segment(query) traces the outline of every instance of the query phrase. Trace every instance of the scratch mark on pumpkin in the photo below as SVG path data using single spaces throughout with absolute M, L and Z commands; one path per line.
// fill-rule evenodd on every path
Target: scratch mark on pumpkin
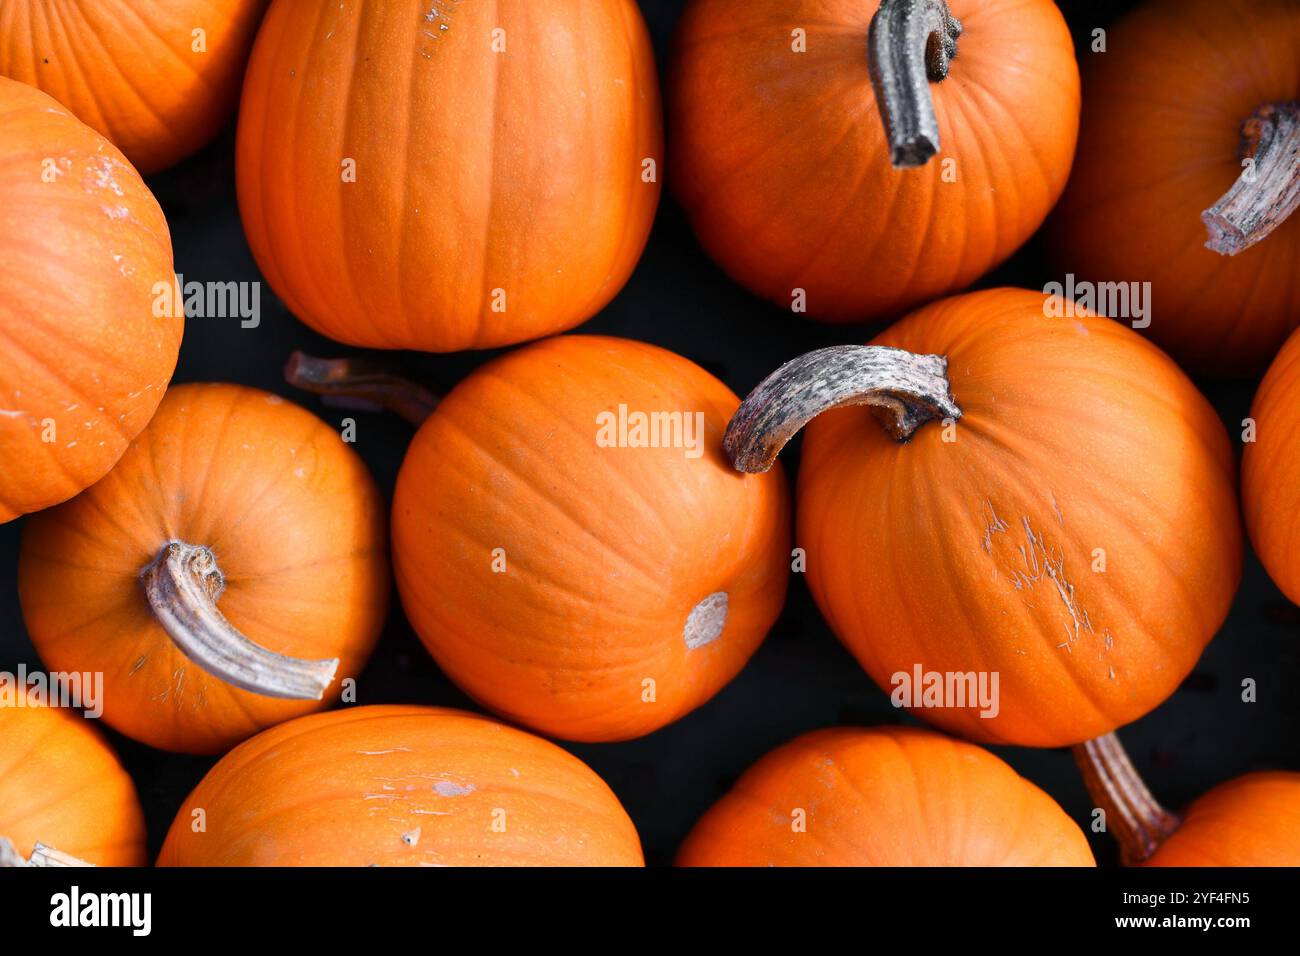
M 1007 533 L 1010 527 L 997 515 L 990 498 L 985 498 L 982 508 L 982 515 L 985 525 L 985 535 L 983 543 L 984 550 L 991 555 L 992 551 L 992 538 L 995 533 Z
M 1055 588 L 1071 620 L 1071 624 L 1066 626 L 1069 643 L 1073 643 L 1083 631 L 1093 633 L 1094 629 L 1087 611 L 1079 605 L 1074 586 L 1068 579 L 1064 570 L 1064 559 L 1058 550 L 1050 548 L 1042 534 L 1034 531 L 1030 519 L 1026 516 L 1021 519 L 1027 540 L 1019 549 L 1026 568 L 1013 570 L 1013 582 L 1018 589 L 1032 589 L 1046 577 Z

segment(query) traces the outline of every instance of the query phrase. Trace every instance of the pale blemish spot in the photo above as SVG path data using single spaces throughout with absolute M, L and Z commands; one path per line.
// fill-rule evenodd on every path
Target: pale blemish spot
M 464 796 L 474 792 L 476 788 L 473 784 L 460 784 L 453 781 L 445 780 L 439 780 L 433 786 L 433 790 L 441 796 L 448 797 L 455 797 Z
M 699 602 L 689 613 L 683 631 L 683 638 L 688 650 L 693 650 L 711 643 L 721 636 L 725 625 L 728 611 L 728 592 L 720 591 L 709 595 Z
M 418 827 L 413 830 L 403 833 L 401 839 L 406 846 L 414 848 L 418 845 L 421 834 L 421 828 Z

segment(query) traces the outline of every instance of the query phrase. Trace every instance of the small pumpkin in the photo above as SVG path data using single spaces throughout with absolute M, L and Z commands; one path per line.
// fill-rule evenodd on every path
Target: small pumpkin
M 1134 768 L 1117 736 L 1110 734 L 1076 747 L 1074 752 L 1090 794 L 1105 813 L 1107 828 L 1119 844 L 1124 864 L 1163 867 L 1300 867 L 1300 773 L 1276 771 L 1250 773 L 1217 786 L 1193 802 L 1181 817 L 1166 810 L 1156 801 Z
M 369 706 L 304 717 L 264 732 L 226 755 L 207 775 L 181 807 L 159 857 L 159 866 L 640 866 L 644 863 L 636 829 L 611 789 L 581 761 L 555 745 L 524 732 L 463 711 L 419 706 Z M 196 809 L 204 811 L 205 829 L 197 833 L 192 824 Z
M 183 315 L 154 314 L 155 288 L 175 287 L 170 236 L 162 211 L 143 181 L 118 150 L 46 94 L 0 76 L 0 296 L 0 523 L 70 498 L 105 475 L 152 416 L 175 368 L 184 322 Z
M 786 592 L 790 549 L 787 490 L 781 472 L 755 478 L 736 474 L 722 453 L 721 436 L 739 400 L 724 384 L 693 363 L 664 349 L 624 339 L 576 335 L 552 338 L 515 351 L 477 370 L 451 391 L 419 428 L 401 468 L 394 493 L 392 531 L 396 583 L 409 621 L 444 671 L 477 702 L 509 719 L 560 738 L 588 741 L 628 740 L 666 725 L 706 702 L 744 666 L 778 615 Z M 362 389 L 377 378 L 343 364 L 317 366 L 291 365 L 290 380 L 305 387 Z
M 1187 367 L 1203 372 L 1249 374 L 1264 368 L 1290 331 L 1300 325 L 1300 283 L 1295 282 L 1300 253 L 1300 169 L 1294 160 L 1300 147 L 1300 5 L 1293 0 L 1148 0 L 1107 31 L 1105 52 L 1085 57 L 1082 133 L 1074 173 L 1051 230 L 1057 265 L 1089 282 L 1149 282 L 1153 309 L 1147 333 Z
M 752 473 L 769 466 L 784 442 L 808 421 L 797 491 L 797 544 L 806 550 L 809 586 L 827 621 L 879 686 L 938 726 L 976 740 L 1055 747 L 1089 739 L 1146 714 L 1175 690 L 1223 621 L 1240 578 L 1242 539 L 1235 495 L 1235 462 L 1225 429 L 1210 405 L 1169 358 L 1126 326 L 1095 316 L 1055 317 L 1063 300 L 1024 290 L 996 289 L 951 298 L 925 307 L 884 332 L 870 345 L 823 349 L 790 362 L 751 392 L 727 429 L 726 448 L 737 468 Z M 996 700 L 978 701 L 980 681 Z
M 124 734 L 161 749 L 194 753 L 219 753 L 264 727 L 320 708 L 342 678 L 356 676 L 377 641 L 389 596 L 383 504 L 366 468 L 335 432 L 313 415 L 267 392 L 235 385 L 193 384 L 171 388 L 153 420 L 109 475 L 74 500 L 30 519 L 24 529 L 17 580 L 27 632 L 50 669 L 104 673 L 104 721 Z
M 658 201 L 662 131 L 656 71 L 648 33 L 634 0 L 501 0 L 495 3 L 401 0 L 367 4 L 322 4 L 314 0 L 275 0 L 260 31 L 244 85 L 237 144 L 238 199 L 249 243 L 263 274 L 294 314 L 321 333 L 352 345 L 442 352 L 513 344 L 574 327 L 599 311 L 627 281 L 645 245 Z
M 1048 795 L 994 755 L 976 746 L 921 729 L 840 727 L 806 734 L 766 755 L 740 778 L 735 787 L 700 819 L 678 852 L 679 866 L 1094 866 L 1085 834 Z
M 66 106 L 76 116 L 111 140 L 141 173 L 152 173 L 170 166 L 201 148 L 219 132 L 235 109 L 245 62 L 267 0 L 226 0 L 220 4 L 196 0 L 110 0 L 87 4 L 63 4 L 40 0 L 14 0 L 0 7 L 0 74 L 40 88 Z
M 678 26 L 669 107 L 674 186 L 704 248 L 737 282 L 783 306 L 834 323 L 884 317 L 963 287 L 1008 257 L 1038 228 L 1065 186 L 1075 146 L 1079 109 L 1079 83 L 1071 36 L 1054 2 L 1044 0 L 692 0 Z
M 141 866 L 146 864 L 145 823 L 134 785 L 109 744 L 91 723 L 75 713 L 48 705 L 27 691 L 20 701 L 0 706 L 0 849 L 0 866 L 53 861 L 50 865 L 66 865 L 70 862 L 104 866 Z
M 1245 443 L 1242 464 L 1242 495 L 1246 526 L 1257 554 L 1272 578 L 1291 601 L 1300 604 L 1300 443 L 1300 331 L 1288 340 L 1263 379 L 1252 406 L 1251 417 L 1254 423 L 1254 440 Z

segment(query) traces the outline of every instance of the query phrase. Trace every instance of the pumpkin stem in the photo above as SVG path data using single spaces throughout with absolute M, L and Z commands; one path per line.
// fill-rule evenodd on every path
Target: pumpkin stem
M 267 697 L 301 700 L 321 700 L 336 675 L 339 659 L 306 660 L 280 655 L 251 641 L 231 625 L 216 607 L 226 583 L 211 549 L 172 540 L 140 573 L 141 582 L 156 619 L 181 652 L 209 673 L 234 686 Z
M 391 373 L 378 363 L 358 358 L 322 359 L 295 350 L 285 367 L 285 380 L 295 387 L 328 397 L 356 399 L 377 404 L 399 415 L 417 427 L 425 421 L 437 406 L 438 398 L 433 392 L 414 382 Z
M 90 867 L 94 865 L 37 842 L 30 857 L 25 860 L 8 839 L 0 836 L 0 868 L 27 867 Z
M 940 148 L 938 124 L 928 83 L 941 81 L 948 75 L 950 62 L 957 52 L 957 40 L 963 29 L 960 21 L 952 16 L 945 0 L 883 0 L 870 25 L 868 36 L 868 65 L 877 103 L 890 147 L 892 165 L 897 168 L 914 168 L 924 165 Z
M 1265 238 L 1300 207 L 1300 100 L 1262 105 L 1242 126 L 1241 160 L 1253 159 L 1226 194 L 1201 215 L 1209 233 L 1206 247 L 1222 255 L 1235 256 Z
M 1122 744 L 1113 732 L 1075 746 L 1073 752 L 1090 796 L 1105 813 L 1106 826 L 1114 835 L 1120 847 L 1121 859 L 1125 865 L 1137 865 L 1148 859 L 1168 836 L 1177 829 L 1181 821 L 1157 802 L 1133 766 Z
M 920 355 L 892 347 L 849 345 L 817 349 L 787 363 L 770 375 L 750 393 L 729 422 L 724 438 L 724 447 L 734 467 L 749 474 L 769 471 L 782 447 L 813 418 L 829 409 L 851 405 L 868 405 L 889 435 L 899 442 L 906 442 L 918 428 L 932 419 L 959 420 L 962 413 L 951 395 L 945 356 Z

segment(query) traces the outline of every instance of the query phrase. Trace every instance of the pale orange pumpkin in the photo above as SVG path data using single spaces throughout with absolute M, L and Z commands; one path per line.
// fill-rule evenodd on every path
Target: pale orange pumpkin
M 69 710 L 54 708 L 25 692 L 22 700 L 0 706 L 0 839 L 0 864 L 31 861 L 39 865 L 42 857 L 68 855 L 84 863 L 102 866 L 140 866 L 146 863 L 144 817 L 132 782 L 113 750 L 90 721 Z M 11 852 L 16 859 L 4 859 Z
M 679 866 L 1094 866 L 1093 857 L 1083 832 L 1046 793 L 982 748 L 916 728 L 838 728 L 808 733 L 761 758 L 695 826 L 678 853 Z
M 1242 466 L 1242 496 L 1246 525 L 1256 552 L 1276 584 L 1294 603 L 1300 603 L 1300 332 L 1296 332 L 1286 343 L 1265 376 L 1255 397 L 1250 416 L 1254 423 L 1253 441 L 1245 443 Z
M 481 716 L 451 709 L 411 706 L 368 706 L 302 718 L 269 730 L 236 748 L 213 768 L 180 809 L 160 854 L 159 866 L 639 866 L 644 862 L 636 829 L 610 788 L 580 760 L 549 742 Z M 194 825 L 201 810 L 203 828 Z
M 377 640 L 386 612 L 389 588 L 383 502 L 361 459 L 321 420 L 271 394 L 239 385 L 181 385 L 170 389 L 155 418 L 106 477 L 76 499 L 32 518 L 24 528 L 18 584 L 24 619 L 36 650 L 50 669 L 104 673 L 104 720 L 116 729 L 155 748 L 215 754 L 267 726 L 327 706 L 345 678 L 355 678 Z
M 115 144 L 141 173 L 160 171 L 196 151 L 216 135 L 234 111 L 248 54 L 267 0 L 98 0 L 88 3 L 53 0 L 7 0 L 0 9 L 0 74 L 42 89 Z
M 1151 316 L 1147 333 L 1185 366 L 1207 373 L 1254 373 L 1266 366 L 1289 332 L 1300 325 L 1300 215 L 1300 167 L 1294 162 L 1300 143 L 1300 4 L 1292 0 L 1148 0 L 1105 32 L 1105 51 L 1085 55 L 1083 117 L 1076 167 L 1051 229 L 1057 267 L 1087 282 L 1150 282 Z
M 1170 813 L 1154 799 L 1114 733 L 1073 748 L 1085 782 L 1110 832 L 1119 844 L 1123 864 L 1162 867 L 1300 867 L 1300 773 L 1273 771 L 1251 773 L 1221 784 L 1194 801 L 1181 816 Z
M 967 285 L 1007 257 L 1037 229 L 1065 186 L 1075 146 L 1079 109 L 1079 81 L 1070 32 L 1052 0 L 956 0 L 920 3 L 870 0 L 692 0 L 678 26 L 670 92 L 672 182 L 703 246 L 733 279 L 782 306 L 833 322 L 884 317 Z
M 184 325 L 183 315 L 156 311 L 157 291 L 176 288 L 168 226 L 154 197 L 119 151 L 46 94 L 0 76 L 0 319 L 0 523 L 70 498 L 103 476 L 147 423 L 162 397 L 174 369 Z
M 647 30 L 634 0 L 500 0 L 494 3 L 406 0 L 353 4 L 275 0 L 259 33 L 244 89 L 238 135 L 239 204 L 251 248 L 264 275 L 295 315 L 322 333 L 349 344 L 441 352 L 512 344 L 571 328 L 595 314 L 620 290 L 641 255 L 658 202 L 662 131 L 655 65 Z
M 871 346 L 844 346 L 808 354 L 773 374 L 748 397 L 728 429 L 727 447 L 738 468 L 757 472 L 771 463 L 782 444 L 813 416 L 804 440 L 797 494 L 797 545 L 806 550 L 809 585 L 830 626 L 879 685 L 929 722 L 980 741 L 1059 747 L 1093 738 L 1146 714 L 1177 689 L 1223 621 L 1241 576 L 1242 538 L 1235 494 L 1235 461 L 1225 429 L 1210 405 L 1168 356 L 1121 323 L 1084 314 L 1055 316 L 1067 303 L 1027 290 L 997 289 L 953 297 L 920 310 L 881 334 Z

